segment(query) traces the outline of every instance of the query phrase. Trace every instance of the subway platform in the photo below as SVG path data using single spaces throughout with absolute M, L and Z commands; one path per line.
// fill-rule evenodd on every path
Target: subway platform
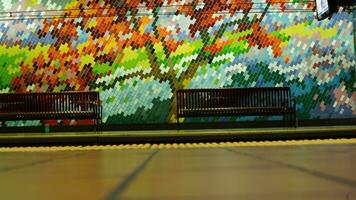
M 318 139 L 259 141 L 205 142 L 140 143 L 134 144 L 45 146 L 9 147 L 0 147 L 0 189 L 1 199 L 34 199 L 39 200 L 46 199 L 97 199 L 112 200 L 116 199 L 129 200 L 196 200 L 237 199 L 256 200 L 260 199 L 271 200 L 283 199 L 298 200 L 310 200 L 321 199 L 325 200 L 356 199 L 356 139 L 352 138 L 337 139 Z M 105 133 L 108 137 L 115 133 Z M 79 137 L 72 133 L 70 137 Z M 144 133 L 134 133 L 139 135 Z M 145 133 L 151 135 L 155 133 Z M 208 135 L 214 133 L 204 133 Z
M 221 199 L 274 200 L 278 199 L 307 200 L 324 199 L 322 200 L 356 199 L 356 126 L 331 126 L 288 128 L 224 129 L 188 130 L 117 131 L 91 132 L 39 133 L 0 133 L 0 189 L 1 199 L 33 199 L 37 200 L 48 199 L 58 200 L 62 199 L 145 200 L 209 200 Z

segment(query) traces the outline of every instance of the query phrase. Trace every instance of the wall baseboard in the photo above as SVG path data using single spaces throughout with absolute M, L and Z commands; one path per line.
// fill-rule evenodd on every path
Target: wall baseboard
M 107 125 L 103 125 L 103 131 L 122 131 L 155 130 L 178 130 L 201 129 L 222 129 L 245 128 L 265 128 L 280 127 L 284 127 L 283 121 L 245 121 L 243 122 L 231 122 L 195 123 L 182 123 L 178 124 L 174 123 L 154 124 L 127 124 Z M 356 125 L 356 118 L 347 119 L 326 119 L 308 120 L 304 120 L 298 121 L 298 127 L 319 126 L 335 126 Z M 45 126 L 27 126 L 25 127 L 0 127 L 0 133 L 38 133 L 45 132 Z M 94 132 L 95 130 L 93 126 L 85 126 L 82 125 L 78 126 L 50 126 L 50 132 Z

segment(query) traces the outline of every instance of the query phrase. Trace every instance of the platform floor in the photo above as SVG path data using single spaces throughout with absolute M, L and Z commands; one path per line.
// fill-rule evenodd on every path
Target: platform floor
M 356 199 L 356 139 L 338 139 L 336 140 L 309 140 L 287 141 L 203 143 L 113 145 L 46 147 L 0 147 L 0 193 L 1 199 L 98 199 L 111 200 L 115 199 L 140 200 L 215 200 L 219 199 L 270 200 L 286 199 L 291 200 L 323 200 Z

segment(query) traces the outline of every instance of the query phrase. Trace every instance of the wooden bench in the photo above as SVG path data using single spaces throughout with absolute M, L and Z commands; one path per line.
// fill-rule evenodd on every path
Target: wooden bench
M 296 104 L 295 99 L 291 95 L 290 87 L 261 87 L 257 88 L 237 88 L 215 89 L 182 89 L 177 91 L 177 124 L 180 118 L 195 117 L 233 116 L 262 116 L 279 115 L 283 116 L 283 121 L 286 122 L 288 118 L 291 126 L 297 126 L 296 121 Z
M 6 93 L 0 94 L 0 122 L 5 126 L 5 121 L 26 120 L 48 120 L 71 119 L 83 120 L 86 119 L 94 120 L 97 132 L 101 128 L 102 122 L 102 109 L 98 92 L 61 92 L 59 93 Z

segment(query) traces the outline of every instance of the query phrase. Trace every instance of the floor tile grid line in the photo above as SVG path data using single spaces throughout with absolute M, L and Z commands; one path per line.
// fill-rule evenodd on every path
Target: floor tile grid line
M 120 198 L 123 193 L 132 182 L 146 167 L 149 163 L 159 151 L 160 150 L 157 150 L 153 152 L 139 165 L 121 182 L 103 199 L 108 200 L 116 200 L 120 199 Z
M 71 158 L 75 158 L 81 156 L 85 154 L 87 154 L 87 152 L 79 152 L 81 153 L 77 153 L 74 155 L 68 155 L 55 158 L 43 159 L 36 161 L 27 163 L 22 165 L 6 167 L 2 168 L 0 166 L 0 173 L 4 173 L 12 171 L 26 168 L 31 167 L 37 166 L 39 165 L 48 163 L 57 161 Z
M 308 169 L 304 167 L 283 162 L 275 160 L 262 157 L 252 154 L 244 152 L 242 152 L 229 148 L 223 148 L 226 150 L 233 153 L 244 156 L 268 162 L 276 164 L 283 167 L 297 171 L 322 179 L 336 183 L 349 187 L 354 188 L 356 188 L 356 181 L 340 177 L 323 172 L 315 170 Z

